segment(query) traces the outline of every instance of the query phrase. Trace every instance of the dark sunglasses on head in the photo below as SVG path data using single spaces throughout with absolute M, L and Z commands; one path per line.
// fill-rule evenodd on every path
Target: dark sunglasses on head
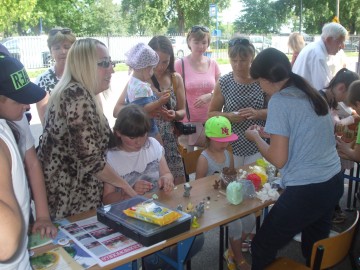
M 96 64 L 100 67 L 105 68 L 109 68 L 110 66 L 115 67 L 116 65 L 115 63 L 110 60 L 104 60 Z
M 235 39 L 231 39 L 228 43 L 230 48 L 231 47 L 232 47 L 236 45 L 237 44 L 246 46 L 250 45 L 250 41 L 248 39 L 244 38 L 233 38 Z
M 200 30 L 204 32 L 207 32 L 208 34 L 209 30 L 208 28 L 203 26 L 196 25 L 191 28 L 191 32 L 198 32 L 196 31 Z
M 61 32 L 63 34 L 69 34 L 71 33 L 71 29 L 69 28 L 64 28 L 60 29 L 53 29 L 49 31 L 49 35 L 55 35 L 59 32 Z

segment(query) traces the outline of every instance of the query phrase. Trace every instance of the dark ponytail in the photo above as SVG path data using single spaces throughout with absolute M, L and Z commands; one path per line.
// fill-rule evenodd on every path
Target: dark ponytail
M 274 48 L 267 48 L 258 54 L 251 65 L 250 74 L 254 79 L 262 78 L 267 80 L 271 82 L 279 82 L 283 80 L 288 79 L 287 85 L 293 85 L 306 94 L 316 113 L 316 114 L 320 116 L 328 114 L 328 106 L 324 98 L 320 95 L 318 91 L 311 86 L 304 78 L 296 74 L 291 71 L 291 64 L 288 58 L 285 54 L 278 50 Z

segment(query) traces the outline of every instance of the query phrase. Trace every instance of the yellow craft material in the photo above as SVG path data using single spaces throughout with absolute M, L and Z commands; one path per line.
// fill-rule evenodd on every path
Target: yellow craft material
M 181 217 L 181 214 L 175 211 L 173 211 L 165 207 L 160 206 L 153 202 L 145 202 L 137 205 L 124 210 L 123 211 L 126 215 L 141 220 L 162 226 L 169 224 L 175 221 Z
M 197 220 L 196 216 L 194 216 L 192 220 L 192 225 L 191 223 L 192 228 L 196 228 L 200 227 L 200 226 Z
M 252 167 L 251 172 L 257 174 L 261 179 L 261 184 L 263 185 L 267 182 L 268 178 L 267 173 L 266 175 L 266 170 L 265 168 L 261 166 L 256 165 Z

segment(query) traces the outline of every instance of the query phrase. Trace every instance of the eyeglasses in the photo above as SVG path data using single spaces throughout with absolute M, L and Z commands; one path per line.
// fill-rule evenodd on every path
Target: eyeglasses
M 191 30 L 192 34 L 194 32 L 198 32 L 196 31 L 200 30 L 207 33 L 209 32 L 209 29 L 207 27 L 198 25 L 196 25 L 192 27 Z
M 248 39 L 244 38 L 233 38 L 235 39 L 231 39 L 228 43 L 230 48 L 231 47 L 232 47 L 236 45 L 236 44 L 245 45 L 243 46 L 248 46 L 250 45 L 250 41 Z
M 53 29 L 49 31 L 49 35 L 54 36 L 52 35 L 56 35 L 59 31 L 60 32 L 63 34 L 69 34 L 71 33 L 71 29 L 69 28 L 64 28 L 60 29 Z
M 100 67 L 105 68 L 109 68 L 110 66 L 115 67 L 116 65 L 116 63 L 111 61 L 112 60 L 104 60 L 96 64 Z

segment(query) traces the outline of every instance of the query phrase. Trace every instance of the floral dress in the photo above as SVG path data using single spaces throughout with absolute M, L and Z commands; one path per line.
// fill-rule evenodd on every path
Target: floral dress
M 179 177 L 185 176 L 184 168 L 181 156 L 178 150 L 177 138 L 174 132 L 174 122 L 167 121 L 161 118 L 156 118 L 156 122 L 158 126 L 161 137 L 163 141 L 163 146 L 165 150 L 165 158 L 172 174 L 173 174 L 174 178 Z M 171 109 L 176 111 L 176 106 L 177 102 L 175 93 L 172 84 L 170 91 L 170 102 L 168 103 Z
M 43 89 L 50 95 L 55 86 L 59 81 L 59 80 L 56 76 L 55 71 L 53 66 L 46 71 L 40 75 L 36 78 L 35 83 L 36 84 Z
M 101 205 L 101 200 L 103 188 L 103 184 L 95 175 L 106 166 L 105 153 L 108 147 L 109 138 L 111 131 L 108 123 L 105 117 L 102 113 L 97 112 L 95 101 L 87 90 L 80 83 L 70 83 L 61 95 L 57 112 L 53 104 L 50 108 L 45 123 L 43 134 L 39 144 L 38 155 L 43 167 L 50 214 L 53 219 L 57 219 L 72 215 L 95 208 Z

